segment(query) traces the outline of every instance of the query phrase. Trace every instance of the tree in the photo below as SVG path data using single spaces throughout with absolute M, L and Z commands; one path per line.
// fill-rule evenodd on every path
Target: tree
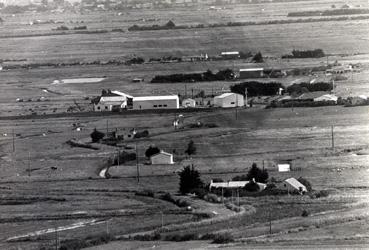
M 149 158 L 153 155 L 160 153 L 160 149 L 159 148 L 154 146 L 154 147 L 150 145 L 148 149 L 145 151 L 145 155 L 148 159 Z
M 98 142 L 102 139 L 103 139 L 105 135 L 104 133 L 99 131 L 95 128 L 93 132 L 90 135 L 91 138 L 94 143 Z
M 258 51 L 257 55 L 256 53 L 252 59 L 252 62 L 259 63 L 260 63 L 264 62 L 263 57 L 260 51 L 259 53 Z
M 188 145 L 187 150 L 186 148 L 185 153 L 189 156 L 190 156 L 194 154 L 196 154 L 196 146 L 195 146 L 193 141 L 191 140 Z
M 267 170 L 262 170 L 258 168 L 256 163 L 253 163 L 251 168 L 247 174 L 246 179 L 247 180 L 251 181 L 251 180 L 255 179 L 256 182 L 266 183 L 268 179 L 268 174 Z
M 252 192 L 256 192 L 260 190 L 260 188 L 258 184 L 252 180 L 250 181 L 245 185 L 244 189 L 247 191 Z
M 200 177 L 200 173 L 196 170 L 195 169 L 193 165 L 192 166 L 186 166 L 179 174 L 180 178 L 179 189 L 180 193 L 185 194 L 196 188 L 199 188 L 203 186 L 203 182 Z
M 306 187 L 306 188 L 308 192 L 312 191 L 312 186 L 310 182 L 304 178 L 303 177 L 299 177 L 297 180 Z
M 175 28 L 176 25 L 175 25 L 173 21 L 169 20 L 166 24 L 165 27 L 170 28 Z

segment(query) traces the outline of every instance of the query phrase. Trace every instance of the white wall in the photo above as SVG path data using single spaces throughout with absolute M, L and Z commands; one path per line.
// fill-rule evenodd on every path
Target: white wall
M 244 106 L 244 96 L 232 93 L 234 94 L 227 96 L 223 98 L 215 97 L 214 100 L 214 105 L 216 106 L 225 108 L 234 107 L 239 106 L 237 107 Z M 238 104 L 238 105 L 236 104 L 237 102 Z
M 133 109 L 135 110 L 154 109 L 178 109 L 179 107 L 179 101 L 178 99 L 174 100 L 175 99 L 161 100 L 152 100 L 136 101 L 133 98 Z
M 156 164 L 171 164 L 175 163 L 173 161 L 173 155 L 159 154 L 152 156 L 151 159 L 151 164 L 155 165 Z

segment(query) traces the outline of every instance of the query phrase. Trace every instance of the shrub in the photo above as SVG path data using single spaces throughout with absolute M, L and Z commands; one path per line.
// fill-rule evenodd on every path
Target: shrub
M 135 195 L 140 196 L 154 197 L 155 196 L 153 191 L 151 190 L 143 190 L 141 191 L 137 191 L 136 190 Z
M 316 49 L 314 50 L 301 50 L 303 51 L 298 50 L 294 50 L 292 51 L 292 55 L 283 55 L 282 58 L 320 58 L 325 56 L 325 54 L 322 49 Z
M 330 91 L 333 89 L 333 85 L 332 83 L 322 82 L 319 82 L 311 84 L 309 83 L 304 83 L 294 84 L 288 87 L 287 88 L 287 92 L 291 94 L 294 93 L 300 94 L 308 92 L 325 91 Z
M 179 242 L 183 241 L 198 240 L 199 238 L 197 234 L 193 233 L 189 233 L 185 234 L 178 234 L 166 235 L 164 238 L 165 241 L 172 241 Z
M 227 233 L 216 234 L 212 237 L 214 237 L 212 243 L 217 244 L 222 244 L 229 243 L 234 241 L 234 239 L 232 235 L 230 233 L 226 232 Z
M 260 63 L 264 62 L 263 57 L 260 51 L 259 53 L 258 51 L 257 55 L 256 53 L 252 59 L 252 62 L 259 63 Z
M 191 140 L 188 145 L 187 150 L 186 148 L 185 153 L 189 155 L 190 156 L 194 154 L 196 154 L 196 146 L 195 146 L 193 141 Z
M 302 216 L 303 217 L 307 217 L 309 215 L 308 211 L 304 210 L 303 209 L 301 217 Z
M 136 139 L 140 138 L 144 138 L 149 136 L 149 131 L 145 130 L 141 132 L 137 132 L 134 136 L 134 138 L 138 138 Z
M 260 188 L 258 184 L 252 181 L 251 181 L 245 185 L 244 189 L 247 191 L 252 192 L 256 192 L 260 190 Z
M 191 193 L 195 193 L 198 198 L 203 199 L 204 197 L 208 192 L 206 189 L 202 188 L 196 188 L 192 190 L 191 189 Z
M 99 131 L 95 128 L 93 132 L 90 135 L 91 138 L 94 143 L 98 142 L 102 139 L 104 138 L 105 134 Z
M 154 147 L 150 145 L 149 148 L 145 151 L 145 155 L 148 159 L 149 158 L 153 155 L 160 153 L 160 149 L 158 147 Z
M 207 194 L 202 198 L 206 201 L 213 203 L 221 203 L 221 198 L 219 197 L 215 194 L 207 193 L 209 194 Z
M 329 192 L 326 190 L 322 190 L 318 191 L 314 191 L 309 194 L 309 195 L 312 199 L 317 198 L 323 198 L 329 196 Z
M 255 179 L 256 182 L 266 183 L 268 179 L 268 174 L 267 170 L 262 170 L 258 168 L 256 163 L 253 163 L 251 168 L 247 174 L 246 179 L 246 180 L 250 180 L 248 181 Z
M 310 182 L 304 178 L 303 177 L 299 177 L 297 180 L 306 187 L 307 191 L 310 192 L 312 191 L 312 186 Z
M 239 212 L 241 211 L 240 207 L 235 205 L 236 204 L 229 203 L 227 203 L 225 204 L 226 208 L 227 208 L 235 212 Z
M 136 153 L 128 153 L 124 151 L 123 152 L 119 152 L 119 155 L 114 157 L 112 164 L 114 165 L 118 165 L 118 163 L 120 164 L 124 164 L 125 162 L 132 161 L 136 160 Z M 118 160 L 118 156 L 119 158 L 119 163 Z

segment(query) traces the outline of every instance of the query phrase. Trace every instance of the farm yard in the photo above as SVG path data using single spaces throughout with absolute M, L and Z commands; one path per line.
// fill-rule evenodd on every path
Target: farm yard
M 211 244 L 220 235 L 231 235 L 231 244 L 218 246 L 242 250 L 246 245 L 256 249 L 288 249 L 295 245 L 344 248 L 354 243 L 364 248 L 368 246 L 367 221 L 369 170 L 369 106 L 347 107 L 340 105 L 316 107 L 266 108 L 263 103 L 252 107 L 181 109 L 164 112 L 94 112 L 91 100 L 105 90 L 117 90 L 134 96 L 178 94 L 187 97 L 199 94 L 216 95 L 229 91 L 231 86 L 245 81 L 241 79 L 217 81 L 158 83 L 149 82 L 157 75 L 195 73 L 231 69 L 235 72 L 245 68 L 291 69 L 320 68 L 338 62 L 344 65 L 359 64 L 360 70 L 343 74 L 344 79 L 335 82 L 334 94 L 341 97 L 369 95 L 368 78 L 369 71 L 368 20 L 349 20 L 256 25 L 209 27 L 209 25 L 232 22 L 263 22 L 277 20 L 296 20 L 301 17 L 288 17 L 289 12 L 326 10 L 342 2 L 330 1 L 306 1 L 257 4 L 237 4 L 215 11 L 206 6 L 194 8 L 132 10 L 125 12 L 47 13 L 3 14 L 4 23 L 0 25 L 0 60 L 5 69 L 0 70 L 0 212 L 0 249 L 13 249 L 88 249 L 150 248 L 154 246 L 163 249 L 213 248 Z M 308 195 L 242 195 L 236 198 L 234 193 L 217 202 L 179 193 L 180 173 L 187 166 L 194 166 L 206 184 L 215 179 L 229 180 L 247 174 L 253 163 L 268 171 L 269 179 L 304 178 L 310 182 L 314 191 Z M 264 62 L 254 63 L 250 59 L 214 60 L 190 62 L 152 63 L 149 58 L 176 57 L 206 54 L 217 56 L 223 51 L 262 52 Z M 324 69 L 306 74 L 257 79 L 261 82 L 280 82 L 285 88 L 295 83 L 319 81 L 330 82 L 333 78 Z M 133 130 L 149 132 L 146 136 L 122 140 L 117 146 L 103 141 L 91 143 L 91 134 L 96 130 L 108 135 L 113 132 Z M 173 154 L 174 165 L 151 164 L 146 152 L 150 145 Z M 206 25 L 202 28 L 159 30 L 127 31 L 133 25 L 146 26 L 166 24 L 170 19 L 177 25 Z M 327 57 L 315 58 L 280 58 L 294 50 L 308 50 L 322 49 Z M 108 64 L 108 60 L 130 60 L 138 57 L 146 59 L 142 64 Z M 114 163 L 110 161 L 122 152 L 135 155 L 135 159 Z M 291 172 L 278 172 L 278 165 L 281 161 L 291 164 Z M 55 23 L 29 25 L 30 20 L 59 20 Z M 356 0 L 351 3 L 364 9 L 369 7 L 366 1 Z M 196 147 L 196 154 L 186 154 L 191 139 Z M 72 27 L 86 24 L 88 32 L 76 32 Z M 180 128 L 173 128 L 173 120 L 183 116 Z M 54 30 L 61 25 L 71 27 L 68 31 Z

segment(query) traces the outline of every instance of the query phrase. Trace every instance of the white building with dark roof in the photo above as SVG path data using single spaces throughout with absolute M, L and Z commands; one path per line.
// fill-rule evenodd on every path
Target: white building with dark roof
M 152 165 L 167 165 L 174 164 L 173 157 L 173 155 L 169 153 L 162 151 L 160 151 L 160 152 L 156 154 L 151 156 L 150 159 Z

